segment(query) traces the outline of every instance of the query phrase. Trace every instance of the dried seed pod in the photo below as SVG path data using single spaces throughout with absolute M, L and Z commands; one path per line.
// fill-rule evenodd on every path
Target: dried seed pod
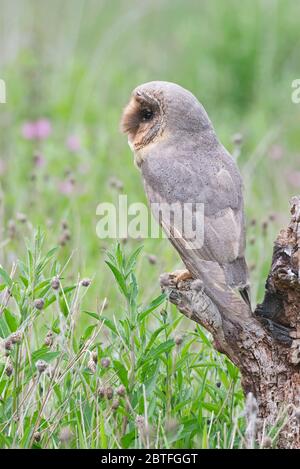
M 21 223 L 26 223 L 27 219 L 27 216 L 23 213 L 20 212 L 16 214 L 16 220 Z
M 272 439 L 270 437 L 266 436 L 265 436 L 262 442 L 262 447 L 265 448 L 271 448 L 272 446 Z
M 183 343 L 183 337 L 181 336 L 176 336 L 174 340 L 176 345 L 179 346 Z
M 14 333 L 10 336 L 10 340 L 12 341 L 12 344 L 17 344 L 21 343 L 23 336 L 22 332 L 20 331 L 18 331 Z
M 81 285 L 81 286 L 86 287 L 90 286 L 91 282 L 91 280 L 87 278 L 84 279 L 80 281 Z
M 106 391 L 104 387 L 102 386 L 100 386 L 97 390 L 97 394 L 100 399 L 103 399 L 105 397 Z
M 145 420 L 144 416 L 141 415 L 137 415 L 135 420 L 137 427 L 141 430 L 143 430 L 145 427 Z
M 150 254 L 149 256 L 148 254 L 148 260 L 151 265 L 153 265 L 157 264 L 157 257 L 154 255 Z
M 59 289 L 60 285 L 60 281 L 58 277 L 53 277 L 52 282 L 51 280 L 51 285 L 52 289 L 57 290 Z
M 43 299 L 41 298 L 34 300 L 34 307 L 39 310 L 42 310 L 44 307 L 45 303 Z
M 101 361 L 101 365 L 103 368 L 107 368 L 109 367 L 111 362 L 109 358 L 105 357 L 107 358 L 102 358 Z
M 94 374 L 96 373 L 96 368 L 97 370 L 95 362 L 91 356 L 90 358 L 87 365 L 88 369 Z
M 242 144 L 243 142 L 243 135 L 241 133 L 237 133 L 232 136 L 232 142 L 236 145 L 238 146 Z
M 9 377 L 13 374 L 14 370 L 13 364 L 12 364 L 11 360 L 8 360 L 6 365 L 5 368 L 5 372 L 8 377 Z
M 47 368 L 48 367 L 48 363 L 43 360 L 38 360 L 36 363 L 36 367 L 38 371 L 40 374 L 44 372 Z
M 49 347 L 51 347 L 53 344 L 53 332 L 50 330 L 49 330 L 45 338 L 44 344 Z
M 98 361 L 98 356 L 97 351 L 92 351 L 91 353 L 91 357 L 93 360 L 96 365 Z
M 105 394 L 107 399 L 110 400 L 113 398 L 114 392 L 112 387 L 110 386 L 108 386 L 105 390 Z
M 4 346 L 6 351 L 11 351 L 13 347 L 13 344 L 11 339 L 10 337 L 7 341 L 6 339 Z
M 116 390 L 117 394 L 121 397 L 125 396 L 126 392 L 126 389 L 124 385 L 120 385 Z
M 40 431 L 39 433 L 38 431 L 34 433 L 33 437 L 35 442 L 40 442 L 41 438 L 41 436 Z
M 12 219 L 8 221 L 8 235 L 10 239 L 14 239 L 16 235 L 16 225 L 14 220 Z
M 73 434 L 70 428 L 70 427 L 67 426 L 62 428 L 59 434 L 59 438 L 61 442 L 65 444 L 69 442 L 73 438 Z
M 112 410 L 117 410 L 120 404 L 120 401 L 117 399 L 115 399 L 112 403 Z

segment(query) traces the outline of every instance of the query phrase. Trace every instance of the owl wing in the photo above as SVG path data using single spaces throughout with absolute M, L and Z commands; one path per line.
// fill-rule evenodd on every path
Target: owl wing
M 202 279 L 207 293 L 212 299 L 219 299 L 215 303 L 231 306 L 241 302 L 240 294 L 235 293 L 235 287 L 242 289 L 247 286 L 248 280 L 247 266 L 244 259 L 245 235 L 242 190 L 241 178 L 233 160 L 227 153 L 219 156 L 209 163 L 198 155 L 194 158 L 173 158 L 171 168 L 169 158 L 149 158 L 143 168 L 146 192 L 150 203 L 167 204 L 179 203 L 187 218 L 195 216 L 191 204 L 197 207 L 202 207 L 202 223 L 195 225 L 195 240 L 188 239 L 182 227 L 182 223 L 178 224 L 175 216 L 170 223 L 170 217 L 160 213 L 154 213 L 188 269 L 195 277 Z

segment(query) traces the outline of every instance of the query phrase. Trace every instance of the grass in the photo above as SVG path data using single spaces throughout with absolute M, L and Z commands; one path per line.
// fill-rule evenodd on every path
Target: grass
M 292 1 L 185 1 L 181 0 L 103 2 L 74 0 L 62 2 L 55 0 L 46 6 L 40 1 L 23 0 L 16 3 L 0 0 L 0 78 L 6 80 L 8 104 L 0 105 L 0 310 L 1 314 L 0 403 L 0 447 L 124 447 L 188 448 L 243 447 L 245 443 L 244 400 L 236 368 L 223 356 L 214 351 L 207 333 L 184 318 L 160 296 L 158 277 L 161 272 L 181 267 L 178 258 L 166 240 L 144 240 L 140 253 L 141 241 L 129 239 L 116 247 L 116 240 L 100 240 L 96 234 L 96 207 L 101 201 L 116 202 L 120 192 L 127 194 L 129 202 L 145 201 L 140 175 L 133 165 L 131 153 L 118 130 L 120 115 L 131 91 L 137 84 L 154 79 L 176 81 L 196 94 L 206 107 L 225 146 L 236 155 L 244 178 L 248 233 L 247 257 L 251 272 L 253 297 L 260 301 L 269 266 L 273 241 L 278 231 L 287 222 L 289 197 L 299 190 L 299 107 L 291 102 L 291 83 L 299 74 L 299 5 Z M 21 134 L 24 123 L 45 117 L 51 123 L 52 133 L 43 140 L 28 140 Z M 79 142 L 75 150 L 65 143 L 74 135 Z M 232 137 L 236 132 L 243 135 L 242 145 L 237 145 Z M 12 335 L 20 332 L 22 337 L 12 344 Z M 58 277 L 58 289 L 52 280 Z M 275 432 L 269 434 L 275 444 Z

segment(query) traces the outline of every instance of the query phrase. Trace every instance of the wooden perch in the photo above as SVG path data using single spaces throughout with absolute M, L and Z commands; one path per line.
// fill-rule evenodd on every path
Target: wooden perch
M 257 436 L 262 430 L 263 426 L 279 425 L 281 429 L 277 445 L 282 448 L 300 448 L 300 197 L 294 197 L 291 202 L 291 220 L 287 229 L 282 230 L 275 241 L 271 268 L 266 283 L 265 297 L 263 303 L 258 305 L 250 318 L 242 313 L 233 316 L 220 311 L 203 291 L 201 282 L 197 280 L 187 280 L 175 285 L 175 274 L 162 274 L 161 279 L 162 290 L 168 293 L 170 301 L 186 316 L 206 328 L 212 335 L 215 348 L 226 355 L 240 369 L 243 389 L 246 395 L 250 392 L 256 397 L 258 407 Z

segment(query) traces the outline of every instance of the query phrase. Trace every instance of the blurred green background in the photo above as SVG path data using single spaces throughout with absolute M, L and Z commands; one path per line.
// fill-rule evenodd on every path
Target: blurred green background
M 261 299 L 272 252 L 272 243 L 278 231 L 288 220 L 290 196 L 300 191 L 300 105 L 291 103 L 292 81 L 300 76 L 300 34 L 299 30 L 300 2 L 284 0 L 208 1 L 160 0 L 152 1 L 52 0 L 0 0 L 0 78 L 5 80 L 7 88 L 7 103 L 0 106 L 0 262 L 8 268 L 14 259 L 24 254 L 24 239 L 30 236 L 34 227 L 39 226 L 46 232 L 48 245 L 62 244 L 60 255 L 63 262 L 71 256 L 68 271 L 68 277 L 87 276 L 95 279 L 87 296 L 89 304 L 98 303 L 107 296 L 111 311 L 118 305 L 119 296 L 103 261 L 105 248 L 114 244 L 114 240 L 99 240 L 96 234 L 96 207 L 101 201 L 116 202 L 120 192 L 127 194 L 129 202 L 145 201 L 142 184 L 125 137 L 119 133 L 120 114 L 133 88 L 144 81 L 165 80 L 176 82 L 192 91 L 205 106 L 224 145 L 237 155 L 245 183 L 245 200 L 248 223 L 248 240 L 247 257 L 251 272 L 253 296 Z M 143 240 L 144 250 L 138 273 L 145 303 L 159 292 L 158 276 L 163 271 L 180 267 L 180 262 L 167 240 Z M 47 119 L 53 128 L 48 137 L 41 141 L 30 140 L 24 136 L 24 124 L 41 118 Z M 128 240 L 129 249 L 141 243 L 137 240 Z M 70 137 L 76 148 L 70 148 Z

